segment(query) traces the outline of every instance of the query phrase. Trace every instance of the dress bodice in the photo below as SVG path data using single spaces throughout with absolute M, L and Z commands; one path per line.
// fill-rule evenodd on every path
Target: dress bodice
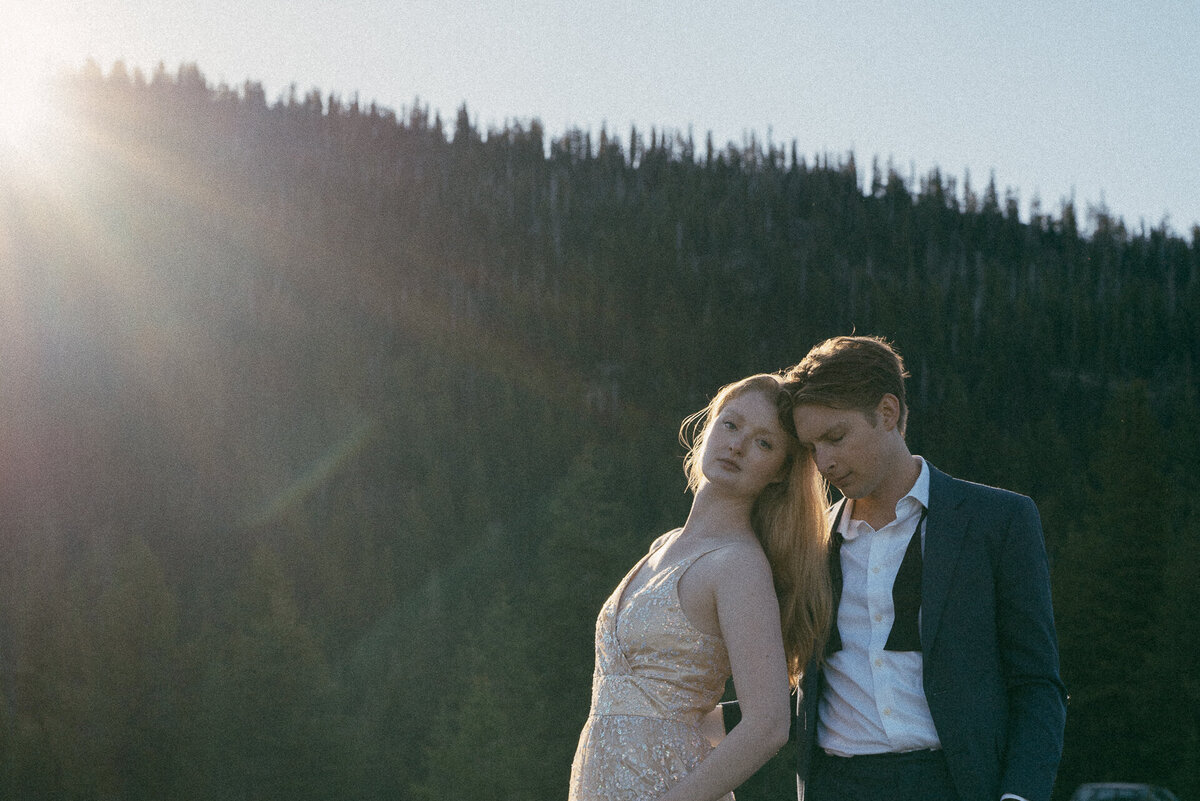
M 678 581 L 690 565 L 711 550 L 686 557 L 659 569 L 645 584 L 626 594 L 626 590 L 651 554 L 639 561 L 617 587 L 601 609 L 595 633 L 596 661 L 593 690 L 593 714 L 631 714 L 695 723 L 720 700 L 730 668 L 723 638 L 698 631 L 685 616 L 678 596 Z

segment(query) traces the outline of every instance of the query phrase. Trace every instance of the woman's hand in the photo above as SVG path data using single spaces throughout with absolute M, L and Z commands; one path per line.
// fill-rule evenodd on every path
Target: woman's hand
M 721 706 L 718 705 L 703 717 L 700 724 L 701 732 L 714 748 L 719 744 L 726 734 L 724 724 L 724 718 Z

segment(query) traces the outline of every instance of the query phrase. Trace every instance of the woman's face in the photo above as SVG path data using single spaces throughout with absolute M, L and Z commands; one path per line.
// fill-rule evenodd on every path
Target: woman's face
M 727 401 L 707 430 L 701 467 L 705 480 L 727 492 L 739 496 L 756 498 L 767 485 L 782 478 L 781 473 L 791 446 L 790 438 L 781 426 L 776 408 L 769 395 L 761 391 L 748 390 Z

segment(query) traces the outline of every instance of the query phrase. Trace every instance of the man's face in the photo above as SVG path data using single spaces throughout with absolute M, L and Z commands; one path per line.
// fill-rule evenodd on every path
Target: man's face
M 801 405 L 794 409 L 793 416 L 798 438 L 813 459 L 817 468 L 827 481 L 848 498 L 857 499 L 869 496 L 879 487 L 884 477 L 887 429 L 881 422 L 877 412 L 867 413 L 858 410 L 840 409 L 817 405 Z

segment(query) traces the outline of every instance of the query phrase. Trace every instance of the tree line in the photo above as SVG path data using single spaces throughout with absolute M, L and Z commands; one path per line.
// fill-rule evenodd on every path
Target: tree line
M 91 63 L 54 85 L 61 120 L 41 162 L 0 166 L 0 538 L 0 797 L 28 799 L 560 799 L 589 699 L 594 618 L 603 599 L 651 540 L 687 514 L 677 425 L 729 380 L 794 364 L 816 340 L 851 331 L 888 336 L 909 359 L 912 449 L 953 474 L 1031 494 L 1043 513 L 1070 709 L 1057 798 L 1085 780 L 1153 780 L 1184 796 L 1200 793 L 1200 666 L 1197 662 L 1200 430 L 1195 420 L 1200 350 L 1200 232 L 1128 226 L 1100 208 L 1021 206 L 1018 195 L 932 171 L 920 177 L 759 139 L 723 146 L 676 131 L 569 131 L 551 138 L 536 120 L 481 131 L 464 106 L 450 122 L 417 101 L 400 110 L 294 88 L 270 101 L 260 84 L 212 85 L 195 64 L 145 75 L 118 62 L 106 71 Z M 738 794 L 752 800 L 787 778 L 779 759 Z

